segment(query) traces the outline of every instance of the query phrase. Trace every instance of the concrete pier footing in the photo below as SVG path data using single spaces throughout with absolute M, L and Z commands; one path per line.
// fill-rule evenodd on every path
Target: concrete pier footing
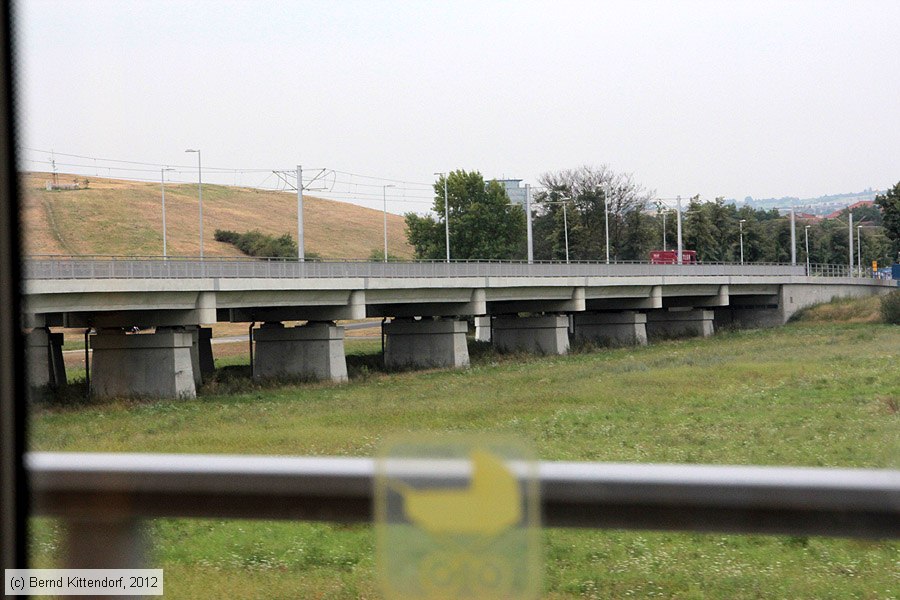
M 279 322 L 265 324 L 254 333 L 255 348 L 254 377 L 258 379 L 285 377 L 342 382 L 347 381 L 348 377 L 344 347 L 344 328 L 331 322 L 311 322 L 304 325 L 286 328 Z
M 384 333 L 386 337 L 385 356 L 385 363 L 388 368 L 462 368 L 469 366 L 469 357 L 466 339 L 468 325 L 466 321 L 449 319 L 425 319 L 417 321 L 410 319 L 396 319 L 384 325 Z
M 621 312 L 587 313 L 574 313 L 574 339 L 589 341 L 603 345 L 616 346 L 646 345 L 648 341 L 646 328 L 647 318 L 645 314 L 633 311 L 625 311 Z
M 679 310 L 658 310 L 648 312 L 646 326 L 649 341 L 687 337 L 708 337 L 714 333 L 714 311 L 702 309 Z
M 49 386 L 54 387 L 65 385 L 66 381 L 65 365 L 63 360 L 62 349 L 64 341 L 62 333 L 53 333 L 47 328 L 36 328 L 25 335 L 27 377 L 30 386 L 35 387 Z
M 522 351 L 548 355 L 563 355 L 568 353 L 569 345 L 568 329 L 569 321 L 568 317 L 564 315 L 547 315 L 526 317 L 502 316 L 494 318 L 492 328 L 493 344 L 498 350 L 506 352 Z
M 168 398 L 197 396 L 191 354 L 193 346 L 193 333 L 178 329 L 158 328 L 153 334 L 127 334 L 120 329 L 100 329 L 90 340 L 93 356 L 91 371 L 91 393 L 100 398 L 119 397 L 151 397 Z

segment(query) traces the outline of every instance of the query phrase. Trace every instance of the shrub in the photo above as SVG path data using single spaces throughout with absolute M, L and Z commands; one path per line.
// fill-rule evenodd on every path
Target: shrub
M 277 238 L 255 230 L 241 234 L 233 231 L 221 230 L 215 230 L 214 240 L 231 244 L 249 256 L 260 257 L 295 258 L 299 252 L 296 244 L 289 234 L 285 234 Z
M 884 322 L 887 323 L 900 325 L 900 290 L 897 290 L 881 297 L 881 311 Z

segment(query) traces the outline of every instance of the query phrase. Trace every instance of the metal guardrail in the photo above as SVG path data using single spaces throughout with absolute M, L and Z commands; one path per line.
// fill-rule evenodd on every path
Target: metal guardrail
M 578 276 L 613 277 L 664 276 L 803 276 L 807 274 L 805 265 L 755 263 L 751 264 L 711 263 L 684 265 L 654 264 L 643 262 L 622 262 L 607 264 L 600 262 L 536 262 L 531 264 L 520 261 L 457 261 L 448 263 L 437 261 L 384 262 L 353 261 L 305 261 L 278 259 L 166 259 L 154 257 L 120 258 L 110 257 L 32 257 L 24 262 L 24 277 L 31 280 L 136 278 L 153 279 L 194 278 L 327 278 L 372 277 L 395 278 L 510 277 L 555 277 Z M 847 265 L 811 265 L 809 275 L 825 277 L 849 277 Z
M 620 528 L 771 534 L 844 536 L 866 538 L 900 538 L 900 470 L 730 466 L 540 462 L 537 469 L 544 526 L 555 527 Z M 346 522 L 372 522 L 375 460 L 363 458 L 304 458 L 203 455 L 59 453 L 29 453 L 25 460 L 32 481 L 35 514 L 52 515 L 82 524 L 79 535 L 90 535 L 92 528 L 83 524 L 165 517 L 289 519 Z M 422 474 L 432 482 L 458 477 L 429 471 Z

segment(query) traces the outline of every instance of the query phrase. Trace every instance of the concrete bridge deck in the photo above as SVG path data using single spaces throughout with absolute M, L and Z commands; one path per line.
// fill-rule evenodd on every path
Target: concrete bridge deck
M 465 318 L 475 317 L 480 339 L 490 339 L 500 348 L 564 354 L 571 336 L 617 344 L 638 344 L 666 337 L 709 334 L 721 326 L 766 326 L 782 324 L 798 309 L 837 297 L 877 294 L 896 288 L 892 281 L 847 276 L 846 267 L 815 266 L 807 276 L 806 266 L 710 264 L 706 265 L 510 263 L 492 262 L 422 262 L 400 263 L 266 261 L 249 260 L 75 259 L 29 259 L 25 264 L 25 325 L 34 329 L 35 381 L 46 382 L 47 360 L 52 367 L 56 351 L 48 327 L 94 328 L 95 369 L 119 381 L 121 372 L 144 372 L 140 380 L 119 384 L 101 376 L 91 380 L 96 392 L 105 394 L 192 395 L 202 379 L 200 364 L 211 368 L 212 356 L 205 324 L 220 322 L 264 323 L 256 332 L 257 376 L 297 376 L 341 381 L 346 378 L 342 330 L 334 321 L 378 317 L 393 319 L 384 328 L 387 340 L 385 360 L 390 366 L 467 366 Z M 133 327 L 155 328 L 156 334 L 125 335 L 124 331 Z M 166 373 L 164 387 L 153 384 L 155 371 Z M 308 321 L 307 325 L 285 329 L 283 321 Z

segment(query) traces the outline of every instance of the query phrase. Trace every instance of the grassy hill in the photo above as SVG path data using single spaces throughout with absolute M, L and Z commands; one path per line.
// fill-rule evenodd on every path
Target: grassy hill
M 24 241 L 26 254 L 119 255 L 162 255 L 161 187 L 156 183 L 108 179 L 91 179 L 88 190 L 49 191 L 44 188 L 50 174 L 29 172 L 21 175 L 23 198 Z M 241 253 L 231 245 L 213 241 L 213 233 L 217 228 L 242 232 L 257 229 L 267 234 L 296 236 L 296 194 L 213 184 L 203 184 L 205 256 L 235 256 Z M 305 251 L 318 253 L 325 258 L 367 258 L 374 249 L 383 249 L 383 212 L 346 203 L 304 196 Z M 199 252 L 197 189 L 196 184 L 166 184 L 167 242 L 170 256 L 197 256 Z M 388 236 L 389 254 L 410 259 L 414 251 L 406 240 L 403 216 L 388 214 Z M 60 175 L 60 181 L 71 182 L 75 175 Z

